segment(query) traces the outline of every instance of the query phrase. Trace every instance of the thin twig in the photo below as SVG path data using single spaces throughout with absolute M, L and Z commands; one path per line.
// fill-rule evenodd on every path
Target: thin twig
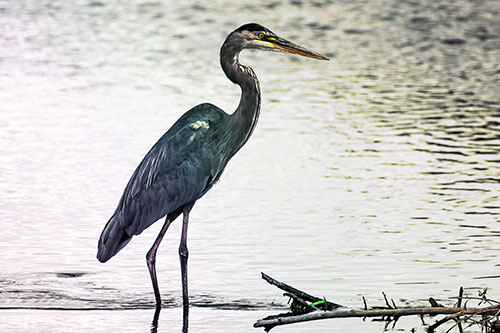
M 457 305 L 457 307 L 461 307 L 462 300 L 463 294 L 463 287 L 461 286 L 459 290 L 458 300 Z
M 387 308 L 392 309 L 392 308 L 388 301 L 386 294 L 383 292 L 382 293 L 384 297 L 385 302 L 387 306 Z
M 450 320 L 455 319 L 463 315 L 465 313 L 462 311 L 458 311 L 437 321 L 428 328 L 428 332 L 434 332 L 435 329 L 446 322 Z

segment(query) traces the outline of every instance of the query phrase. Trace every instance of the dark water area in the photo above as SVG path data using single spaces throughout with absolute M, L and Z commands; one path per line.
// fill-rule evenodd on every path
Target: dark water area
M 190 320 L 192 332 L 254 332 L 254 320 L 283 310 L 287 303 L 280 292 L 259 279 L 261 271 L 301 289 L 349 307 L 362 308 L 362 294 L 373 305 L 383 305 L 382 290 L 399 304 L 425 305 L 430 296 L 449 306 L 461 285 L 470 296 L 487 287 L 490 298 L 500 300 L 500 96 L 500 1 L 268 1 L 238 2 L 72 1 L 0 1 L 0 258 L 0 332 L 140 332 L 149 331 L 155 302 L 144 257 L 162 226 L 155 223 L 104 266 L 95 259 L 98 235 L 114 210 L 126 182 L 146 152 L 183 112 L 207 100 L 230 113 L 238 105 L 240 90 L 226 79 L 219 66 L 218 51 L 227 34 L 244 23 L 258 22 L 286 38 L 331 57 L 329 63 L 283 54 L 243 51 L 241 62 L 254 68 L 263 90 L 261 117 L 252 138 L 232 160 L 218 184 L 192 208 L 189 235 L 189 282 L 192 307 Z M 158 251 L 157 268 L 164 305 L 157 332 L 179 331 L 181 323 L 181 287 L 177 251 L 181 224 L 175 221 Z M 390 328 L 379 322 L 344 319 L 294 325 L 272 330 L 278 332 L 340 332 L 426 331 L 419 319 L 407 318 Z

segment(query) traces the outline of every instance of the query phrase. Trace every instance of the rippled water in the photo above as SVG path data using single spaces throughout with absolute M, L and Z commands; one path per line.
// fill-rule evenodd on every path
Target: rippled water
M 429 295 L 440 299 L 455 295 L 459 287 L 489 288 L 490 297 L 499 299 L 500 206 L 499 201 L 500 165 L 500 34 L 498 1 L 325 1 L 180 3 L 129 1 L 36 1 L 0 2 L 0 228 L 0 329 L 11 332 L 123 331 L 149 331 L 154 299 L 144 257 L 160 228 L 159 222 L 135 239 L 121 253 L 103 266 L 95 258 L 97 240 L 132 172 L 151 146 L 185 110 L 207 100 L 230 112 L 239 103 L 239 88 L 230 83 L 219 68 L 218 51 L 226 35 L 241 24 L 256 21 L 283 36 L 331 57 L 330 63 L 286 55 L 246 51 L 240 60 L 253 67 L 261 82 L 263 97 L 261 119 L 249 143 L 234 157 L 218 185 L 196 204 L 192 212 L 189 235 L 189 279 L 193 308 L 190 320 L 193 332 L 251 332 L 254 320 L 282 310 L 282 294 L 260 280 L 260 271 L 305 290 L 349 307 L 362 307 L 361 294 L 374 306 L 382 303 L 381 290 L 399 302 L 422 303 Z M 158 331 L 176 331 L 181 324 L 179 267 L 177 255 L 180 227 L 175 222 L 158 251 L 158 275 L 166 309 L 161 314 Z M 353 319 L 302 324 L 274 330 L 278 332 L 384 331 L 384 324 Z M 394 330 L 423 330 L 419 319 L 400 321 Z

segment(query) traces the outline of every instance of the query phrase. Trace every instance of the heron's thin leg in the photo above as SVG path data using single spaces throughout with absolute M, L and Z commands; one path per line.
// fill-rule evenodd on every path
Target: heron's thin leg
M 188 322 L 189 308 L 188 291 L 187 268 L 188 256 L 189 254 L 187 246 L 187 235 L 188 227 L 189 213 L 193 206 L 193 204 L 183 206 L 183 220 L 181 240 L 179 248 L 179 255 L 181 267 L 182 288 L 183 296 L 183 331 L 184 333 L 188 331 Z
M 158 285 L 155 265 L 156 259 L 156 253 L 159 246 L 170 224 L 172 223 L 173 219 L 168 216 L 167 217 L 164 224 L 161 230 L 151 248 L 148 252 L 146 256 L 147 261 L 147 265 L 150 273 L 156 300 L 156 306 L 157 312 L 161 307 L 161 299 Z

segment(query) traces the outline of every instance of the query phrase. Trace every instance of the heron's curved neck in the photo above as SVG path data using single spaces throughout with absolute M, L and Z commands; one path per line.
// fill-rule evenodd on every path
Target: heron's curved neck
M 221 65 L 227 77 L 234 83 L 238 84 L 241 88 L 242 93 L 239 105 L 236 110 L 231 116 L 231 127 L 234 132 L 232 136 L 240 141 L 239 149 L 246 142 L 252 133 L 259 116 L 261 99 L 260 94 L 259 82 L 255 74 L 251 68 L 240 64 L 238 57 L 241 49 L 229 46 L 225 43 L 222 47 L 221 52 Z

